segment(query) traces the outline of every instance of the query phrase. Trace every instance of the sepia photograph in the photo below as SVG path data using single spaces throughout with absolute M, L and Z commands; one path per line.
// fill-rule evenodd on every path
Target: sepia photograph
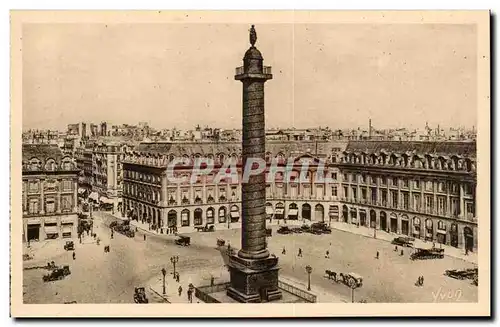
M 177 317 L 428 316 L 490 316 L 490 222 L 490 15 L 488 11 L 343 12 L 339 11 L 156 11 L 11 11 L 11 314 L 16 317 L 44 316 L 57 317 L 108 316 Z

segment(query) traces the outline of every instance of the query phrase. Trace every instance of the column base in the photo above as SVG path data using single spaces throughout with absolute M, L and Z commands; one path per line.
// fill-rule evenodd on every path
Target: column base
M 229 267 L 231 279 L 231 285 L 227 290 L 227 295 L 239 302 L 244 303 L 258 303 L 274 301 L 281 299 L 282 295 L 278 287 L 278 258 L 274 257 L 261 259 L 247 259 L 232 255 L 229 259 Z

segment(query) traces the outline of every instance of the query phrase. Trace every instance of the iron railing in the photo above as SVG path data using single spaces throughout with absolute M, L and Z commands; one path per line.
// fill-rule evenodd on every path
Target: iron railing
M 316 303 L 317 301 L 317 296 L 313 294 L 299 288 L 287 283 L 280 280 L 278 280 L 278 287 L 283 290 L 296 296 L 310 303 Z

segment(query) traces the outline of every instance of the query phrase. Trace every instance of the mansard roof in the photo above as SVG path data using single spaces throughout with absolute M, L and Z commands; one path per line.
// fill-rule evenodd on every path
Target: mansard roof
M 63 154 L 61 150 L 57 145 L 51 144 L 23 144 L 22 149 L 22 161 L 28 161 L 31 159 L 35 158 L 43 162 L 49 159 L 53 159 L 57 163 L 59 163 L 63 157 Z
M 346 150 L 348 152 L 354 152 L 375 153 L 384 151 L 387 153 L 405 153 L 407 152 L 422 155 L 430 154 L 448 156 L 457 155 L 471 157 L 476 157 L 476 142 L 474 141 L 467 142 L 445 141 L 439 142 L 405 141 L 349 141 Z

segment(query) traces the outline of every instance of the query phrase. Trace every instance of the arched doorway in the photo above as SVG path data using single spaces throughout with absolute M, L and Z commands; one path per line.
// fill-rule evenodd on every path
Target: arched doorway
M 225 223 L 226 221 L 226 207 L 220 207 L 218 211 L 218 222 L 221 223 Z
M 168 212 L 167 219 L 167 226 L 171 228 L 172 227 L 176 227 L 177 225 L 177 213 L 175 210 L 171 210 Z
M 201 208 L 196 208 L 194 212 L 194 225 L 197 226 L 203 225 L 203 212 Z
M 388 231 L 387 224 L 387 216 L 385 212 L 383 211 L 381 211 L 380 214 L 380 229 L 384 231 Z
M 430 219 L 426 219 L 425 224 L 425 240 L 432 241 L 433 241 L 433 221 Z
M 414 217 L 413 220 L 413 233 L 412 233 L 414 238 L 418 238 L 417 239 L 421 237 L 421 225 L 420 218 L 416 217 Z
M 270 221 L 272 220 L 274 213 L 273 205 L 269 202 L 267 202 L 266 205 L 266 219 Z
M 183 209 L 181 213 L 181 226 L 185 227 L 190 225 L 190 213 L 188 209 Z
M 366 211 L 364 209 L 360 209 L 359 211 L 360 221 L 360 225 L 363 226 L 367 226 Z
M 283 203 L 280 202 L 276 204 L 276 208 L 274 214 L 274 218 L 277 219 L 284 219 L 284 213 L 285 207 Z
M 454 247 L 458 247 L 458 227 L 456 223 L 452 223 L 450 227 L 450 245 Z
M 324 222 L 324 209 L 323 205 L 319 204 L 318 203 L 315 207 L 315 219 L 316 221 L 320 221 Z
M 292 203 L 289 205 L 288 216 L 287 218 L 291 220 L 297 220 L 298 218 L 298 208 L 297 204 L 293 203 Z
M 231 205 L 230 213 L 231 223 L 235 223 L 239 221 L 240 214 L 239 211 L 239 207 L 237 205 L 233 205 L 232 207 Z
M 376 214 L 375 210 L 370 210 L 370 227 L 372 228 L 376 228 Z
M 355 208 L 351 208 L 350 211 L 351 219 L 351 223 L 354 224 L 359 225 L 357 213 L 357 209 Z
M 391 213 L 390 218 L 390 231 L 393 233 L 397 233 L 398 229 L 398 222 L 397 215 L 395 213 Z
M 474 247 L 474 241 L 473 230 L 469 227 L 464 227 L 464 242 L 466 251 L 472 252 Z
M 342 220 L 343 222 L 347 222 L 348 220 L 348 213 L 349 215 L 348 207 L 345 205 L 343 205 L 342 216 Z
M 215 212 L 214 208 L 210 207 L 207 210 L 206 216 L 207 220 L 207 224 L 214 224 L 215 222 Z
M 311 207 L 308 203 L 302 205 L 302 219 L 311 220 Z
M 405 235 L 409 236 L 409 219 L 407 215 L 402 215 L 401 218 L 401 232 L 404 236 Z

